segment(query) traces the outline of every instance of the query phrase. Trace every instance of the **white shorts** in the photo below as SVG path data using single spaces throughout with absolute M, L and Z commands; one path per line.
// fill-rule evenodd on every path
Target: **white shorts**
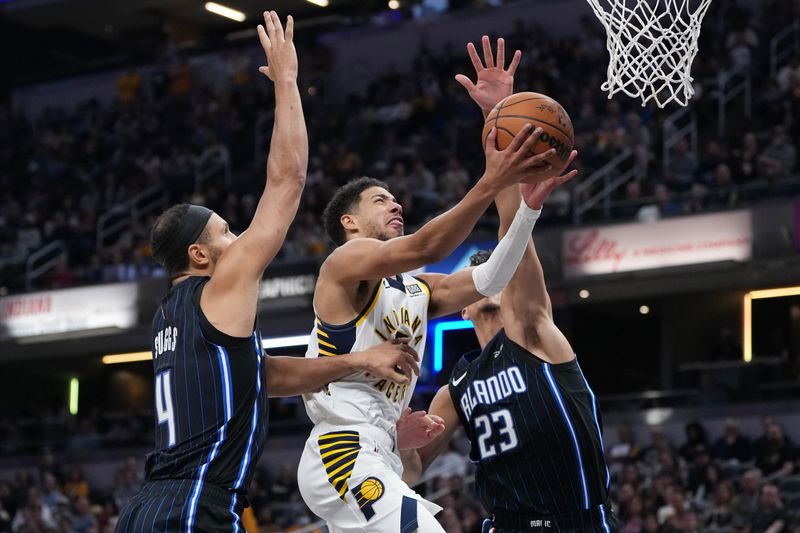
M 360 426 L 354 427 L 338 427 L 319 424 L 313 430 L 306 443 L 298 468 L 298 485 L 304 501 L 315 514 L 327 521 L 330 533 L 413 533 L 445 533 L 434 517 L 442 508 L 424 499 L 402 481 L 402 462 L 394 450 L 393 438 L 378 428 Z

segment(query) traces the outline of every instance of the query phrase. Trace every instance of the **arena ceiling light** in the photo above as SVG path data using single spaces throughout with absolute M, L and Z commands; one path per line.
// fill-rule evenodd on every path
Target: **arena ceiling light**
M 151 360 L 153 355 L 148 351 L 143 351 L 141 352 L 136 352 L 116 354 L 111 354 L 103 356 L 101 360 L 103 364 L 115 364 L 137 362 Z
M 329 4 L 329 0 L 305 0 L 308 2 L 312 4 L 316 5 L 320 7 L 327 7 Z
M 205 9 L 210 12 L 215 14 L 238 22 L 242 22 L 246 20 L 246 15 L 242 12 L 224 5 L 213 2 L 205 2 Z
M 746 362 L 751 362 L 753 353 L 752 310 L 752 300 L 759 299 L 768 299 L 800 295 L 800 286 L 751 291 L 744 295 L 743 304 L 743 360 Z

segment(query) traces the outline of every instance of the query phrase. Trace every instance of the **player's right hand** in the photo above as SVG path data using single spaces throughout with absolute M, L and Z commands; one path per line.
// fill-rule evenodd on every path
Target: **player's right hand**
M 276 11 L 265 11 L 263 15 L 265 24 L 257 27 L 259 38 L 267 59 L 268 66 L 258 67 L 260 72 L 276 83 L 283 81 L 296 81 L 298 74 L 298 61 L 293 39 L 293 18 L 288 16 L 285 32 Z
M 558 169 L 554 169 L 544 161 L 555 154 L 555 149 L 551 149 L 539 154 L 534 154 L 531 150 L 544 130 L 540 128 L 533 128 L 532 124 L 527 124 L 517 134 L 505 150 L 498 150 L 496 146 L 496 128 L 492 128 L 487 138 L 485 149 L 486 159 L 486 168 L 483 179 L 500 190 L 520 182 L 524 179 L 536 176 L 546 180 L 544 173 L 551 172 L 555 173 Z
M 416 351 L 405 342 L 400 340 L 391 340 L 372 347 L 362 352 L 357 352 L 358 358 L 357 367 L 373 376 L 383 379 L 388 379 L 399 385 L 409 384 L 412 374 L 419 376 L 419 357 Z

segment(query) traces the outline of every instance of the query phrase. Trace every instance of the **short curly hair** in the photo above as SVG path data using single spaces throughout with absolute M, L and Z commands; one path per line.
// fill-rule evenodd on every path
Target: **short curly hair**
M 361 193 L 365 190 L 374 187 L 381 187 L 388 190 L 388 186 L 383 182 L 374 178 L 362 177 L 350 181 L 337 190 L 325 208 L 323 215 L 323 221 L 326 232 L 331 240 L 338 246 L 343 245 L 346 241 L 346 233 L 341 222 L 341 217 L 349 212 L 359 202 Z
M 481 250 L 470 256 L 469 263 L 469 267 L 474 267 L 484 263 L 488 261 L 490 257 L 492 252 L 487 250 Z

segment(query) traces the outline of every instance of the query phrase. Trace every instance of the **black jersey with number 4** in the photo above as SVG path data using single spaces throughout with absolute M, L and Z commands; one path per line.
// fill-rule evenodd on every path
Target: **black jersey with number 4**
M 502 329 L 482 350 L 465 355 L 455 366 L 449 384 L 450 393 L 461 421 L 471 442 L 470 459 L 477 464 L 476 483 L 478 494 L 487 509 L 497 517 L 507 513 L 517 515 L 554 515 L 587 511 L 607 503 L 609 475 L 605 461 L 596 400 L 576 360 L 560 364 L 548 364 L 507 338 Z
M 148 456 L 146 466 L 146 480 L 191 480 L 192 487 L 186 515 L 191 527 L 192 507 L 207 486 L 227 491 L 234 500 L 246 492 L 265 441 L 268 404 L 263 352 L 257 332 L 246 338 L 232 337 L 217 330 L 207 319 L 200 308 L 199 301 L 208 277 L 191 277 L 172 288 L 157 310 L 153 322 L 153 348 L 155 383 L 156 437 L 155 451 Z

